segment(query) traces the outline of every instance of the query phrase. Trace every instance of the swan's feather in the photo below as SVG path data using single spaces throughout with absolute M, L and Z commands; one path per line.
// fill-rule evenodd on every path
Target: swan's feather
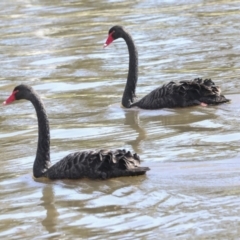
M 145 109 L 156 109 L 165 108 L 184 107 L 198 105 L 202 103 L 209 104 L 218 104 L 223 103 L 231 101 L 222 95 L 221 96 L 221 91 L 219 87 L 215 85 L 211 79 L 207 79 L 203 80 L 199 78 L 197 78 L 191 81 L 182 81 L 178 83 L 171 82 L 156 89 L 151 92 L 140 100 L 132 104 L 131 107 L 137 106 L 137 107 Z
M 107 150 L 93 151 L 85 151 L 73 153 L 68 155 L 51 167 L 50 154 L 50 135 L 48 118 L 42 101 L 40 97 L 33 89 L 33 88 L 27 85 L 22 84 L 14 88 L 13 92 L 5 102 L 5 103 L 9 103 L 15 100 L 25 99 L 31 101 L 37 113 L 39 135 L 38 138 L 38 144 L 36 156 L 33 166 L 33 174 L 35 178 L 44 177 L 51 179 L 77 179 L 85 177 L 96 179 L 98 178 L 105 179 L 113 177 L 141 175 L 148 171 L 149 167 L 140 167 L 140 160 L 137 154 L 131 154 L 131 152 L 124 150 L 119 150 L 111 151 Z
M 123 149 L 123 150 L 118 149 L 114 151 L 107 150 L 93 151 L 88 151 L 76 152 L 68 155 L 48 169 L 44 174 L 44 176 L 50 179 L 61 179 L 65 178 L 70 179 L 77 179 L 86 177 L 93 179 L 105 179 L 114 177 L 127 176 L 132 176 L 146 174 L 144 173 L 150 169 L 147 167 L 140 167 L 140 160 L 139 156 Z

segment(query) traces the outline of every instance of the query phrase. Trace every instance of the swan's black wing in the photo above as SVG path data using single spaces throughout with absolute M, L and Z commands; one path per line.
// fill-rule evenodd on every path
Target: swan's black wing
M 143 109 L 156 109 L 165 108 L 184 107 L 198 105 L 202 103 L 209 104 L 218 104 L 223 103 L 231 101 L 222 95 L 221 96 L 221 91 L 219 87 L 215 85 L 211 79 L 207 79 L 203 80 L 199 78 L 189 81 L 182 81 L 179 83 L 171 82 L 156 89 L 151 92 L 140 100 L 132 104 L 131 107 L 136 106 Z
M 90 151 L 86 151 L 73 153 L 68 155 L 48 169 L 44 174 L 44 176 L 50 179 L 78 179 L 86 177 L 93 179 L 104 179 L 123 176 L 133 176 L 145 174 L 149 169 L 148 167 L 140 167 L 140 160 L 139 156 L 123 149 L 124 150 L 108 151 L 110 150 Z

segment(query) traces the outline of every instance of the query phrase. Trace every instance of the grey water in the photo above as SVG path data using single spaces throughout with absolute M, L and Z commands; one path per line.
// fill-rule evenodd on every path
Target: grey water
M 240 27 L 240 2 L 236 0 L 221 0 L 203 1 L 178 0 L 164 1 L 145 0 L 123 1 L 119 0 L 85 1 L 11 0 L 0 2 L 0 56 L 1 60 L 0 83 L 0 98 L 2 102 L 9 96 L 15 86 L 21 83 L 32 85 L 41 95 L 48 113 L 51 131 L 51 159 L 53 164 L 70 152 L 87 149 L 107 149 L 126 148 L 139 154 L 143 165 L 152 168 L 145 176 L 117 178 L 105 181 L 80 180 L 49 181 L 37 180 L 32 177 L 32 168 L 37 146 L 37 126 L 36 115 L 30 102 L 23 101 L 10 105 L 0 107 L 0 239 L 239 239 L 240 231 L 240 175 L 239 150 L 240 136 L 239 132 L 240 96 L 240 49 L 239 45 Z M 139 51 L 139 80 L 136 92 L 139 98 L 157 87 L 170 81 L 190 80 L 197 77 L 210 78 L 219 86 L 226 97 L 232 99 L 231 103 L 215 106 L 150 111 L 135 109 L 123 109 L 120 104 L 128 69 L 128 52 L 125 42 L 119 39 L 104 50 L 103 45 L 107 37 L 109 28 L 116 24 L 123 25 L 132 35 Z

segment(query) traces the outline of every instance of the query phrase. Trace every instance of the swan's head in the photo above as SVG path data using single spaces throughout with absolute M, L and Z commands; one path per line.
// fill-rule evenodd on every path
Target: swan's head
M 109 45 L 115 40 L 122 37 L 122 35 L 125 31 L 123 27 L 121 26 L 115 25 L 117 26 L 113 26 L 112 29 L 111 27 L 108 33 L 108 37 L 104 45 L 104 47 L 107 47 Z
M 3 105 L 5 105 L 9 104 L 14 101 L 16 100 L 25 99 L 29 99 L 29 96 L 32 94 L 33 90 L 30 86 L 22 84 L 14 88 L 13 92 L 12 93 L 3 103 Z

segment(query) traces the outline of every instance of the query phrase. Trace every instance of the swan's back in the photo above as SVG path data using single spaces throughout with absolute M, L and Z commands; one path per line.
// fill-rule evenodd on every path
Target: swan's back
M 50 179 L 78 179 L 86 177 L 93 179 L 104 179 L 123 176 L 133 176 L 145 174 L 149 169 L 148 167 L 140 167 L 140 160 L 139 156 L 135 153 L 133 154 L 129 151 L 119 149 L 114 151 L 107 150 L 93 151 L 88 151 L 76 152 L 68 155 L 64 158 L 48 169 L 44 174 L 44 176 Z
M 156 89 L 151 92 L 140 100 L 132 104 L 131 107 L 137 106 L 137 107 L 145 109 L 156 109 L 165 108 L 184 107 L 198 105 L 202 103 L 209 104 L 218 104 L 228 102 L 230 101 L 223 96 L 219 87 L 215 85 L 211 79 L 207 79 L 203 80 L 199 78 L 189 81 L 182 81 L 178 83 L 171 82 Z

